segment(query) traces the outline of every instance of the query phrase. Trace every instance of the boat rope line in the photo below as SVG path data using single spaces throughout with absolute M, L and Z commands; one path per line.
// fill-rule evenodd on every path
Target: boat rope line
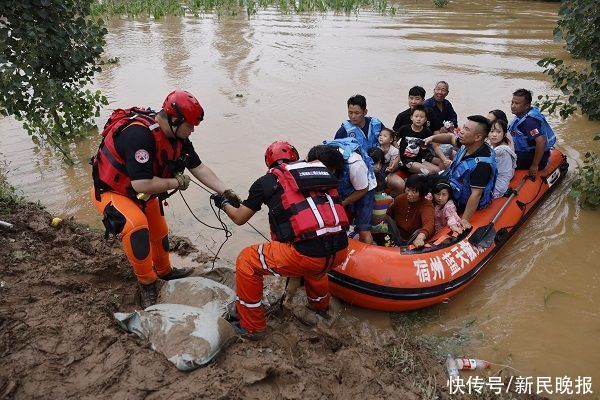
M 271 240 L 266 236 L 249 222 L 246 222 L 247 226 L 248 225 L 261 236 L 267 241 Z M 212 195 L 213 193 L 201 184 L 195 181 L 196 180 L 191 180 L 192 184 L 193 183 L 208 193 Z M 212 228 L 215 229 L 221 229 L 219 228 Z M 212 209 L 212 204 L 211 207 Z M 213 211 L 214 213 L 214 208 Z
M 195 219 L 203 225 L 216 230 L 220 230 L 224 231 L 225 235 L 225 239 L 220 245 L 213 257 L 212 262 L 212 270 L 215 266 L 215 262 L 218 258 L 219 253 L 225 244 L 228 240 L 233 234 L 228 228 L 226 224 L 223 222 L 220 214 L 221 210 L 216 211 L 211 201 L 210 204 L 211 208 L 218 221 L 221 225 L 221 227 L 215 227 L 207 224 L 199 219 L 192 210 L 182 193 L 180 192 L 181 197 L 189 211 L 193 217 Z

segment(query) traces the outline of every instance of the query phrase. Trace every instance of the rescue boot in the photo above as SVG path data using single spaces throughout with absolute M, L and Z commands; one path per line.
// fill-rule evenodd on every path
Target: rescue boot
M 147 285 L 139 284 L 140 294 L 140 304 L 143 310 L 151 306 L 156 304 L 158 296 L 157 281 Z
M 235 330 L 236 334 L 240 337 L 247 340 L 256 341 L 263 340 L 266 336 L 266 329 L 262 331 L 253 332 L 251 333 L 241 326 L 240 321 L 229 321 Z
M 192 274 L 193 272 L 193 268 L 187 268 L 185 267 L 181 268 L 177 268 L 173 267 L 172 270 L 166 275 L 159 278 L 166 281 L 184 278 Z

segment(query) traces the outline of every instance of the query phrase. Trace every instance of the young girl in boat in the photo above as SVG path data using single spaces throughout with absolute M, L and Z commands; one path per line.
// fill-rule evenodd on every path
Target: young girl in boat
M 435 231 L 438 232 L 444 228 L 449 227 L 453 231 L 459 234 L 463 232 L 463 228 L 461 224 L 461 219 L 458 214 L 454 203 L 450 195 L 451 191 L 451 187 L 449 183 L 445 181 L 441 181 L 436 183 L 432 190 L 433 196 L 433 201 L 435 212 Z
M 496 161 L 498 172 L 496 181 L 492 195 L 493 198 L 498 198 L 503 196 L 507 191 L 510 181 L 513 177 L 516 166 L 516 155 L 512 141 L 507 133 L 507 126 L 506 122 L 500 119 L 496 119 L 492 124 L 490 132 L 487 139 L 494 150 L 496 154 Z

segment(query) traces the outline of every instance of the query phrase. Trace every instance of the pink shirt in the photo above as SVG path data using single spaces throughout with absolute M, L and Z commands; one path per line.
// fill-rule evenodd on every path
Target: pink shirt
M 459 224 L 461 220 L 457 213 L 455 205 L 450 198 L 447 203 L 443 206 L 435 205 L 435 227 L 436 233 L 447 226 Z

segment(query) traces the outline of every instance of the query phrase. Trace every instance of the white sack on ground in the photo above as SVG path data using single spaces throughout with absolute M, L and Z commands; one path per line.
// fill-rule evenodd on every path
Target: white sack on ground
M 201 277 L 188 277 L 186 278 L 168 281 L 163 285 L 158 299 L 158 303 L 171 304 L 179 304 L 197 307 L 204 307 L 210 303 L 216 312 L 220 309 L 221 311 L 220 316 L 226 315 L 228 306 L 235 302 L 235 292 L 229 287 L 210 279 Z
M 149 307 L 143 311 L 136 311 L 132 313 L 115 313 L 114 315 L 122 328 L 137 335 L 141 338 L 149 341 L 153 350 L 161 353 L 180 370 L 191 370 L 206 364 L 216 356 L 218 352 L 235 338 L 235 330 L 221 315 L 213 303 L 209 303 L 203 308 L 194 307 L 177 304 L 159 304 Z
M 235 332 L 229 323 L 221 317 L 228 315 L 228 308 L 233 307 L 235 303 L 235 293 L 231 288 L 207 278 L 197 277 L 189 277 L 165 282 L 161 289 L 157 305 L 132 313 L 116 313 L 115 317 L 123 328 L 150 342 L 153 350 L 161 353 L 180 370 L 191 370 L 208 363 L 226 345 L 235 337 Z

